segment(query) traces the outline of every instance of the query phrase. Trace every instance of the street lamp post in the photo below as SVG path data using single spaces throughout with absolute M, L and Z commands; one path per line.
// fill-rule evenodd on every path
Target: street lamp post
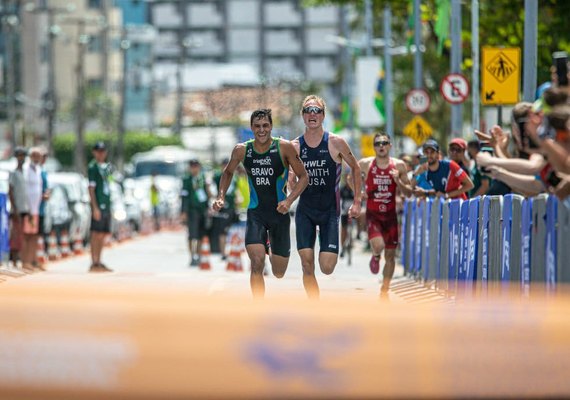
M 76 122 L 77 137 L 76 146 L 76 150 L 74 154 L 74 163 L 77 171 L 84 171 L 85 167 L 84 146 L 85 114 L 85 78 L 84 70 L 86 47 L 90 40 L 90 36 L 85 33 L 86 20 L 78 20 L 79 35 L 78 46 L 78 61 L 76 69 L 77 77 L 77 99 Z
M 128 59 L 128 51 L 131 44 L 127 37 L 126 29 L 122 29 L 122 32 L 120 45 L 122 53 L 123 63 L 121 85 L 121 100 L 119 112 L 118 123 L 117 157 L 117 169 L 122 172 L 124 164 L 124 139 L 126 131 L 125 123 L 126 105 L 127 89 Z

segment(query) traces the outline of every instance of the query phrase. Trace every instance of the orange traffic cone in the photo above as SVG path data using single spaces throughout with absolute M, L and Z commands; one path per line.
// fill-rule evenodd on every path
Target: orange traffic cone
M 210 247 L 209 238 L 205 236 L 202 240 L 200 255 L 200 261 L 199 268 L 202 270 L 209 270 L 211 269 L 210 260 L 209 262 L 210 256 Z
M 42 235 L 41 234 L 38 238 L 37 251 L 37 259 L 38 263 L 42 264 L 46 262 L 47 260 L 46 256 L 44 240 Z
M 60 245 L 60 249 L 62 258 L 66 258 L 67 257 L 71 254 L 71 250 L 69 240 L 69 236 L 67 230 L 63 230 L 61 234 Z
M 237 269 L 237 259 L 239 256 L 239 252 L 237 248 L 238 243 L 239 239 L 235 233 L 234 233 L 231 238 L 229 245 L 229 250 L 227 259 L 228 259 L 226 270 L 229 271 L 236 271 Z
M 57 238 L 55 233 L 56 232 L 52 230 L 48 238 L 48 258 L 50 261 L 54 261 L 58 259 L 60 255 L 57 245 Z

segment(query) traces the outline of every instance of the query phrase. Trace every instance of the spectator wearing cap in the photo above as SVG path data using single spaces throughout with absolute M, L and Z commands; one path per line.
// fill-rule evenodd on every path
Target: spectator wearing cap
M 417 195 L 441 197 L 445 199 L 452 199 L 456 198 L 467 199 L 467 192 L 473 188 L 473 183 L 465 171 L 453 160 L 440 160 L 439 152 L 440 146 L 434 139 L 428 139 L 423 146 L 423 152 L 427 159 L 426 163 L 420 165 L 418 169 L 414 172 L 414 178 L 423 172 L 427 172 L 427 180 L 433 188 L 429 190 L 418 188 L 413 192 Z
M 88 165 L 88 174 L 90 201 L 92 213 L 91 226 L 91 251 L 92 263 L 88 272 L 111 272 L 113 271 L 101 262 L 102 251 L 104 246 L 105 238 L 111 231 L 111 200 L 110 191 L 111 165 L 106 162 L 107 154 L 107 148 L 104 142 L 97 142 L 92 149 L 93 158 Z
M 233 223 L 237 222 L 236 205 L 237 197 L 236 197 L 238 177 L 234 174 L 225 195 L 225 200 L 224 207 L 220 210 L 214 213 L 212 224 L 212 236 L 219 239 L 218 240 L 219 251 L 225 261 L 226 258 L 226 238 L 229 229 Z M 216 188 L 219 188 L 223 170 L 230 160 L 226 158 L 221 162 L 221 168 L 216 171 L 213 178 Z
M 189 162 L 189 174 L 183 178 L 181 195 L 182 199 L 181 218 L 186 220 L 188 228 L 188 236 L 190 256 L 191 259 L 190 266 L 194 267 L 200 265 L 199 244 L 203 237 L 207 235 L 208 202 L 211 195 L 199 161 L 194 159 Z
M 467 174 L 471 179 L 471 172 L 469 166 L 469 162 L 466 157 L 467 143 L 464 139 L 460 138 L 455 138 L 450 141 L 448 146 L 449 158 L 457 163 Z
M 16 147 L 14 151 L 14 155 L 17 161 L 17 165 L 14 171 L 11 171 L 9 177 L 9 192 L 8 192 L 11 208 L 10 218 L 11 222 L 10 243 L 10 258 L 15 268 L 20 260 L 23 240 L 23 221 L 29 213 L 29 208 L 26 193 L 26 185 L 23 168 L 27 154 L 27 150 L 22 147 Z

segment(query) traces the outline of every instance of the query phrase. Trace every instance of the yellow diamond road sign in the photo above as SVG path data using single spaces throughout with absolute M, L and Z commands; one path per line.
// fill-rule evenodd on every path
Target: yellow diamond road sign
M 404 127 L 403 133 L 407 136 L 413 139 L 417 145 L 420 145 L 426 141 L 432 134 L 432 128 L 423 118 L 417 115 Z
M 482 87 L 481 100 L 483 104 L 488 105 L 516 104 L 519 100 L 520 82 L 520 48 L 500 48 L 484 47 L 483 49 L 481 70 L 482 74 Z

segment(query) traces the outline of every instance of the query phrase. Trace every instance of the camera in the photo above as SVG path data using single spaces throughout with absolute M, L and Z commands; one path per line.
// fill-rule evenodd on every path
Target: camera
M 568 86 L 568 54 L 564 51 L 558 51 L 553 53 L 552 57 L 553 59 L 553 65 L 556 71 L 558 82 L 558 86 Z

